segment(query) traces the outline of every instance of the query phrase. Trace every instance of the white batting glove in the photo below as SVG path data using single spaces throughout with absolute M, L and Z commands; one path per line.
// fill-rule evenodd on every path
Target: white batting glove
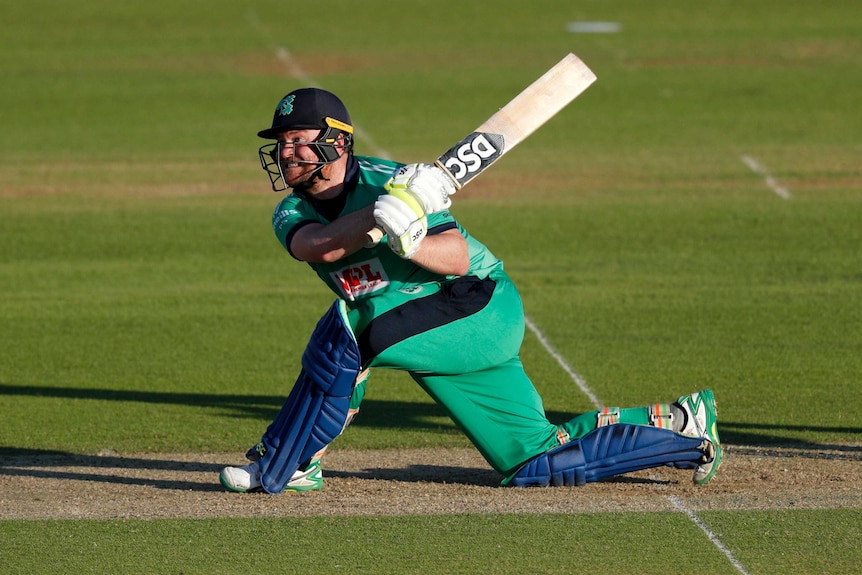
M 385 185 L 385 189 L 390 193 L 394 190 L 404 190 L 415 198 L 421 205 L 425 214 L 431 214 L 448 209 L 451 205 L 450 195 L 456 193 L 457 189 L 451 179 L 439 168 L 430 164 L 410 164 L 399 168 Z
M 388 245 L 393 252 L 404 259 L 411 259 L 418 249 L 421 242 L 427 234 L 427 219 L 424 211 L 417 199 L 407 192 L 400 189 L 392 189 L 389 194 L 379 196 L 374 205 L 373 214 L 376 223 L 386 233 Z

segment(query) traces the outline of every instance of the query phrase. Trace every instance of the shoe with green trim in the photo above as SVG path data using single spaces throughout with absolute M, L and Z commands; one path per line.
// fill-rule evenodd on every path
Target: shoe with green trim
M 685 421 L 683 427 L 678 431 L 683 435 L 705 438 L 713 445 L 714 453 L 710 461 L 701 464 L 696 468 L 693 477 L 693 483 L 703 485 L 712 480 L 721 465 L 723 454 L 717 430 L 717 410 L 713 392 L 709 389 L 679 397 L 676 403 L 685 413 Z
M 241 493 L 253 492 L 261 490 L 260 473 L 260 466 L 256 460 L 249 464 L 241 467 L 226 467 L 220 473 L 220 482 L 228 490 Z M 283 492 L 304 492 L 321 490 L 323 488 L 324 480 L 321 466 L 319 462 L 315 462 L 306 469 L 295 472 Z

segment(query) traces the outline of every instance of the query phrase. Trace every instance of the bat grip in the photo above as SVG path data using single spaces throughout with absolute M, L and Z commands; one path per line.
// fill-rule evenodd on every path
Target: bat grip
M 380 241 L 385 234 L 385 233 L 380 227 L 376 226 L 366 233 L 367 241 L 364 247 L 368 248 L 376 246 Z

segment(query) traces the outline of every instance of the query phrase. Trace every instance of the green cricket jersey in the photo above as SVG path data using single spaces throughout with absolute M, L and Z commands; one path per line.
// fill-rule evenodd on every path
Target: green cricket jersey
M 308 263 L 333 292 L 346 301 L 349 308 L 356 309 L 365 300 L 398 292 L 407 297 L 427 292 L 435 283 L 448 278 L 427 270 L 399 257 L 390 250 L 384 240 L 374 247 L 363 249 L 334 263 Z M 314 222 L 326 224 L 339 217 L 373 204 L 379 196 L 386 193 L 384 186 L 394 171 L 404 164 L 371 157 L 355 157 L 348 168 L 348 193 L 337 213 L 323 214 L 320 203 L 294 192 L 283 199 L 274 210 L 273 225 L 276 236 L 284 248 L 289 249 L 289 238 L 303 225 Z M 469 274 L 482 278 L 486 277 L 495 269 L 502 268 L 502 263 L 483 245 L 471 237 L 448 212 L 448 211 L 427 215 L 429 235 L 453 228 L 458 228 L 468 241 L 470 262 Z M 397 297 L 374 315 L 392 307 L 405 298 Z

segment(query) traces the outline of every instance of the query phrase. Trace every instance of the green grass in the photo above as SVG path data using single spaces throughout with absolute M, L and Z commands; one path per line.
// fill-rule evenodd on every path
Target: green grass
M 704 512 L 703 517 L 717 536 L 721 538 L 750 573 L 766 574 L 803 573 L 859 573 L 862 562 L 862 551 L 856 543 L 859 539 L 862 513 L 856 510 L 824 510 L 820 511 L 780 510 L 765 512 Z
M 6 574 L 71 573 L 234 573 L 238 567 L 248 566 L 255 549 L 262 550 L 252 563 L 270 565 L 273 570 L 295 572 L 288 554 L 294 550 L 318 571 L 391 574 L 420 573 L 555 573 L 581 570 L 588 560 L 611 572 L 648 574 L 733 573 L 738 572 L 714 546 L 705 543 L 701 531 L 680 513 L 620 514 L 315 518 L 122 521 L 38 521 L 0 524 L 4 542 L 0 552 L 0 566 L 10 566 Z M 712 512 L 703 515 L 751 573 L 855 573 L 862 558 L 858 545 L 860 512 L 856 510 L 828 510 L 824 511 Z M 32 554 L 33 542 L 49 536 L 53 544 L 40 550 L 38 565 L 19 566 L 10 558 Z M 666 537 L 686 552 L 667 553 Z M 827 571 L 821 560 L 828 554 L 834 558 Z M 816 557 L 805 552 L 813 547 L 821 552 Z M 307 570 L 304 564 L 296 567 L 296 572 Z
M 252 550 L 265 548 L 276 552 L 255 558 L 254 564 L 271 565 L 274 570 L 294 571 L 283 550 L 296 550 L 320 572 L 380 573 L 384 574 L 423 573 L 466 573 L 488 572 L 481 566 L 494 565 L 492 573 L 552 573 L 583 568 L 578 558 L 588 554 L 592 560 L 615 572 L 688 574 L 694 565 L 703 572 L 719 574 L 734 572 L 717 550 L 700 544 L 701 532 L 680 514 L 651 514 L 654 530 L 672 533 L 679 545 L 687 547 L 686 563 L 656 562 L 653 558 L 664 555 L 663 543 L 641 529 L 642 517 L 637 514 L 615 515 L 545 515 L 378 517 L 287 519 L 241 519 L 201 521 L 40 521 L 17 524 L 14 531 L 0 530 L 5 539 L 3 554 L 27 553 L 33 539 L 48 531 L 57 543 L 40 556 L 43 571 L 25 571 L 29 573 L 73 572 L 196 573 L 234 573 L 239 566 L 248 567 Z M 576 534 L 585 531 L 602 544 L 596 546 Z M 305 571 L 306 565 L 296 567 L 296 572 Z
M 294 379 L 308 334 L 331 299 L 304 265 L 292 261 L 273 239 L 268 217 L 276 201 L 257 165 L 255 132 L 266 125 L 277 98 L 300 83 L 276 54 L 282 45 L 313 80 L 342 95 L 363 133 L 357 151 L 419 161 L 436 157 L 570 50 L 582 57 L 600 76 L 595 86 L 455 199 L 454 214 L 503 260 L 522 291 L 528 314 L 604 402 L 630 406 L 712 386 L 720 400 L 722 436 L 730 444 L 818 446 L 862 442 L 862 333 L 860 245 L 862 122 L 857 100 L 862 88 L 862 17 L 847 1 L 701 4 L 670 2 L 484 2 L 328 2 L 325 13 L 269 0 L 246 5 L 224 0 L 118 4 L 98 0 L 70 7 L 52 0 L 0 6 L 0 455 L 42 450 L 71 453 L 205 451 L 243 451 L 276 412 Z M 674 560 L 646 564 L 639 557 L 678 557 L 682 548 L 703 573 L 735 571 L 687 518 L 677 514 L 606 515 L 171 521 L 0 521 L 0 571 L 17 572 L 223 572 L 248 562 L 249 550 L 273 540 L 279 563 L 317 566 L 320 572 L 556 572 L 600 565 L 619 573 L 690 572 Z M 704 512 L 703 517 L 751 573 L 858 573 L 858 511 Z M 402 374 L 376 372 L 360 419 L 338 443 L 343 449 L 468 444 L 434 404 Z M 522 356 L 552 415 L 561 418 L 593 407 L 529 333 Z M 564 27 L 573 20 L 619 20 L 624 29 L 617 35 L 572 35 Z M 791 200 L 780 199 L 740 159 L 753 155 L 791 191 Z

